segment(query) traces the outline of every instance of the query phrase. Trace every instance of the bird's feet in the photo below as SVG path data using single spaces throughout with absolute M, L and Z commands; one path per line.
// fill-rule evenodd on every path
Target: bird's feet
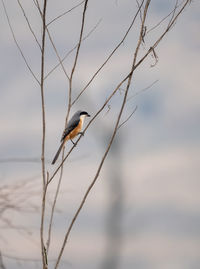
M 77 134 L 81 134 L 80 135 L 84 136 L 84 132 L 80 132 Z
M 71 138 L 72 145 L 73 144 L 75 146 L 76 146 L 76 142 L 75 144 Z

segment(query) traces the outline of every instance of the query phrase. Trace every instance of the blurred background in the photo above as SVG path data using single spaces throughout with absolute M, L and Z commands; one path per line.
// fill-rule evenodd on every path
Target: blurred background
M 200 77 L 200 33 L 199 1 L 193 1 L 183 13 L 174 28 L 170 31 L 157 48 L 158 63 L 153 67 L 155 59 L 151 56 L 135 71 L 122 121 L 138 106 L 136 113 L 119 129 L 99 178 L 91 192 L 73 228 L 59 268 L 92 269 L 199 269 L 200 259 L 199 249 L 200 243 L 200 184 L 199 175 L 200 157 L 199 153 L 200 139 L 200 93 L 199 89 Z M 1 83 L 0 98 L 0 123 L 1 129 L 0 154 L 0 268 L 41 268 L 40 259 L 40 239 L 39 234 L 42 181 L 40 159 L 42 130 L 40 88 L 26 67 L 13 39 L 2 4 L 0 11 L 0 57 L 1 61 L 0 70 Z M 52 268 L 61 246 L 65 232 L 85 192 L 93 178 L 109 141 L 123 95 L 123 87 L 87 131 L 65 164 L 63 177 L 54 220 L 50 254 L 50 268 Z M 84 32 L 84 37 L 98 24 L 96 28 L 82 44 L 73 83 L 73 99 L 78 94 L 123 36 L 130 23 L 137 8 L 137 2 L 129 0 L 94 1 L 89 1 Z M 98 75 L 72 109 L 72 114 L 79 109 L 85 110 L 93 116 L 130 68 L 140 20 L 138 20 L 125 41 L 102 72 Z M 58 147 L 66 116 L 68 81 L 59 66 L 45 81 L 46 129 L 46 167 L 50 174 L 56 169 L 50 163 Z M 17 40 L 35 75 L 39 78 L 40 70 L 40 51 L 28 27 L 18 1 L 4 1 Z M 50 25 L 49 30 L 61 57 L 76 45 L 79 37 L 83 4 Z M 169 13 L 176 1 L 157 1 L 152 1 L 147 19 L 147 30 L 152 27 Z M 41 20 L 33 1 L 20 1 L 39 40 L 41 40 Z M 74 1 L 49 1 L 47 8 L 47 23 L 80 2 Z M 47 74 L 58 61 L 47 37 L 45 69 Z M 164 28 L 162 26 L 149 33 L 141 50 L 141 56 Z M 46 216 L 47 225 L 58 179 L 57 176 L 50 186 Z M 72 52 L 63 64 L 69 73 L 75 56 Z M 68 142 L 67 151 L 73 146 Z

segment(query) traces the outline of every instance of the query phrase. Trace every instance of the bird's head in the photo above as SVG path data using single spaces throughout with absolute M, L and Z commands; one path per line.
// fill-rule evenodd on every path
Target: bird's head
M 80 113 L 80 117 L 85 117 L 83 118 L 87 117 L 90 117 L 90 115 L 85 111 L 81 111 Z

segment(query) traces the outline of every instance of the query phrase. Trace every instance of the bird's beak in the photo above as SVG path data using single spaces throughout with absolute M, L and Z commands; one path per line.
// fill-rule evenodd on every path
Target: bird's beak
M 89 116 L 91 115 L 87 114 L 88 117 L 91 117 Z

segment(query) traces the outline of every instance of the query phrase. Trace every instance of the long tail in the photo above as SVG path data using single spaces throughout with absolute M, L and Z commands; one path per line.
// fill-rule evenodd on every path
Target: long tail
M 55 164 L 56 160 L 57 160 L 62 148 L 64 144 L 64 141 L 63 141 L 60 146 L 52 162 L 52 165 Z

